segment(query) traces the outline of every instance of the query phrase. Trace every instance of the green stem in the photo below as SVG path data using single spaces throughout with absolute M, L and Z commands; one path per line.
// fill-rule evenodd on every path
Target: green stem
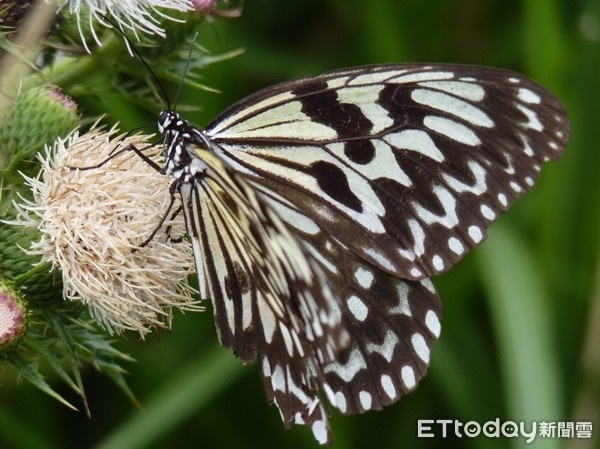
M 106 36 L 103 40 L 103 45 L 91 54 L 83 56 L 64 58 L 44 71 L 45 76 L 50 82 L 63 88 L 67 87 L 80 82 L 82 78 L 111 63 L 117 58 L 118 54 L 122 52 L 123 44 L 119 38 L 113 35 Z

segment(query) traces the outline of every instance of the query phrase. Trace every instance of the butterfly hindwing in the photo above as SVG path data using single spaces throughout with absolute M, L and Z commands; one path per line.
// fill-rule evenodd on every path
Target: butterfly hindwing
M 332 404 L 344 414 L 354 414 L 373 409 L 380 409 L 397 401 L 406 393 L 414 389 L 419 381 L 425 374 L 429 365 L 431 348 L 441 332 L 441 301 L 431 280 L 409 281 L 395 277 L 351 253 L 336 240 L 329 237 L 311 220 L 303 215 L 286 199 L 255 184 L 256 189 L 271 206 L 321 265 L 342 312 L 343 323 L 350 335 L 351 344 L 337 354 L 336 359 L 324 367 L 328 387 L 333 395 Z
M 347 333 L 341 321 L 341 312 L 319 265 L 288 230 L 271 208 L 263 202 L 247 184 L 213 155 L 197 147 L 195 152 L 205 165 L 194 183 L 183 183 L 179 187 L 183 200 L 184 214 L 194 249 L 203 298 L 211 298 L 220 342 L 231 350 L 246 363 L 258 360 L 268 398 L 277 404 L 287 425 L 298 423 L 310 425 L 317 439 L 323 443 L 331 440 L 325 409 L 318 396 L 319 390 L 328 391 L 323 367 L 334 359 L 347 343 Z M 191 143 L 187 143 L 188 150 L 196 147 Z

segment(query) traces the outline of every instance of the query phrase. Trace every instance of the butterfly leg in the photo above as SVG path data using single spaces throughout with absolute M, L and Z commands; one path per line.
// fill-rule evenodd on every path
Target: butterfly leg
M 180 236 L 174 239 L 171 235 L 172 227 L 173 226 L 169 225 L 166 228 L 166 233 L 169 240 L 174 243 L 179 243 L 183 240 L 183 236 Z M 183 206 L 179 206 L 174 213 L 170 216 L 170 221 L 173 221 L 183 210 Z
M 157 171 L 162 173 L 162 167 L 155 162 L 150 158 L 143 153 L 143 151 L 155 145 L 148 145 L 142 149 L 138 149 L 135 145 L 130 144 L 125 147 L 115 151 L 109 156 L 104 160 L 98 164 L 91 166 L 77 167 L 79 166 L 68 166 L 69 169 L 77 170 L 88 170 L 100 168 L 106 164 L 113 159 L 124 153 L 129 151 L 133 151 L 145 162 Z
M 178 191 L 179 183 L 178 179 L 174 179 L 171 183 L 169 189 L 170 197 L 170 201 L 166 211 L 163 215 L 159 223 L 148 238 L 139 246 L 144 247 L 154 238 L 157 233 L 163 226 L 172 209 L 175 202 L 176 196 L 176 192 Z M 176 217 L 182 208 L 180 206 L 177 211 L 173 214 L 172 218 Z M 170 230 L 166 231 L 170 234 Z

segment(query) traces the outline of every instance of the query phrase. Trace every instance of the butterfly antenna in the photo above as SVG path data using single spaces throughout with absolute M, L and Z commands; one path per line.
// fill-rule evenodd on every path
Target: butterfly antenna
M 133 52 L 143 64 L 146 68 L 152 77 L 154 81 L 158 87 L 163 98 L 167 106 L 167 110 L 171 110 L 171 105 L 168 96 L 164 87 L 153 70 L 134 44 L 121 28 L 119 27 L 111 20 L 107 16 L 103 16 L 103 19 L 113 26 L 123 37 L 128 45 L 129 49 L 133 51 Z
M 175 101 L 173 111 L 176 108 L 179 101 L 180 95 L 182 91 L 190 64 L 193 50 L 198 34 L 197 31 L 193 36 L 189 51 L 188 56 L 184 70 L 178 89 Z

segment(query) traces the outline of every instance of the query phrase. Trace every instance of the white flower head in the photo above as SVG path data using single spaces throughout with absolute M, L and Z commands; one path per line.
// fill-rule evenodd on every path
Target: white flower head
M 81 20 L 89 20 L 89 26 L 95 40 L 100 46 L 100 41 L 94 30 L 94 22 L 110 27 L 111 25 L 105 22 L 104 17 L 108 17 L 122 29 L 128 29 L 135 33 L 139 31 L 148 34 L 154 34 L 164 37 L 165 33 L 160 23 L 160 19 L 172 19 L 158 8 L 187 12 L 195 9 L 192 0 L 62 0 L 59 7 L 68 9 L 69 13 L 76 16 L 83 44 L 89 52 L 85 38 L 82 32 Z M 89 11 L 89 18 L 82 13 Z
M 36 178 L 25 178 L 33 193 L 33 200 L 17 205 L 19 224 L 38 228 L 42 237 L 27 250 L 31 254 L 36 254 L 62 271 L 65 298 L 87 304 L 93 317 L 112 333 L 128 329 L 138 331 L 142 337 L 153 328 L 170 328 L 173 309 L 200 310 L 198 302 L 193 300 L 194 289 L 189 286 L 187 279 L 194 266 L 190 245 L 185 241 L 175 243 L 166 230 L 176 239 L 185 233 L 185 225 L 181 214 L 166 222 L 146 246 L 141 245 L 156 230 L 170 203 L 169 178 L 159 173 L 131 150 L 119 151 L 132 144 L 141 149 L 149 146 L 145 136 L 117 136 L 114 128 L 109 131 L 94 129 L 80 136 L 77 132 L 67 139 L 60 139 L 40 157 L 43 169 Z M 144 151 L 148 156 L 155 157 L 161 148 L 153 147 Z

